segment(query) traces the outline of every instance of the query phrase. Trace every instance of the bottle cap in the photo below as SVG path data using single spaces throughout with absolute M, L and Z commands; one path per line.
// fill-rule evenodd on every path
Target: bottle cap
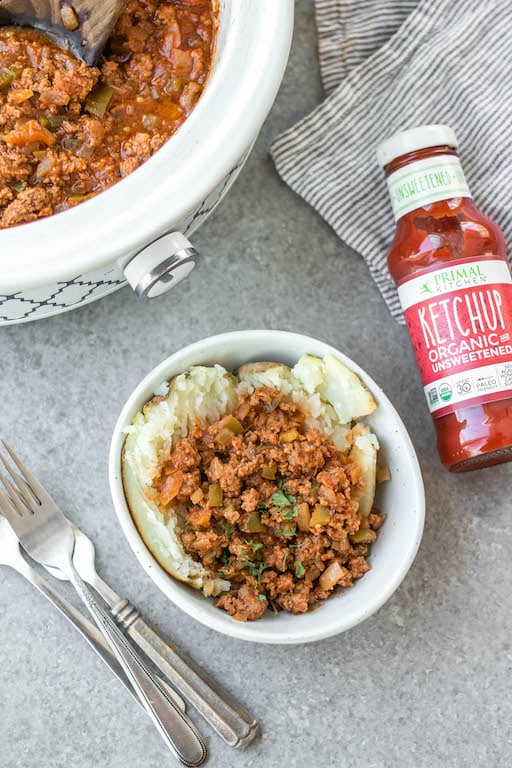
M 395 159 L 408 153 L 421 149 L 445 145 L 457 150 L 458 144 L 457 139 L 453 129 L 448 126 L 439 124 L 432 124 L 408 129 L 399 132 L 383 142 L 377 148 L 377 158 L 379 163 L 383 168 Z

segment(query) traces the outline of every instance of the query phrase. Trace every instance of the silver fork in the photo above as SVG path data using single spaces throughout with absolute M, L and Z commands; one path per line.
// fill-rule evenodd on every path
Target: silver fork
M 7 566 L 16 571 L 35 587 L 80 633 L 135 698 L 140 703 L 130 683 L 100 631 L 58 591 L 31 566 L 22 552 L 18 538 L 6 518 L 0 513 L 0 566 Z M 157 677 L 158 682 L 181 710 L 185 713 L 185 704 L 183 700 L 163 679 Z
M 107 611 L 97 602 L 77 572 L 73 564 L 74 536 L 72 526 L 47 492 L 6 443 L 2 441 L 7 452 L 21 474 L 17 473 L 4 457 L 0 457 L 11 479 L 0 474 L 5 490 L 0 489 L 0 508 L 10 523 L 27 553 L 42 565 L 56 567 L 63 571 L 73 585 L 102 632 L 135 690 L 140 700 L 169 749 L 187 766 L 199 766 L 206 760 L 207 750 L 202 738 L 189 718 L 179 710 L 149 674 L 147 669 Z
M 110 613 L 144 654 L 149 657 L 176 689 L 188 700 L 229 746 L 236 748 L 246 748 L 259 733 L 258 723 L 249 713 L 190 659 L 166 640 L 162 639 L 133 605 L 126 599 L 119 596 L 100 577 L 96 570 L 94 544 L 85 533 L 73 525 L 75 540 L 73 562 L 82 579 L 95 590 L 110 608 Z M 66 578 L 59 570 L 49 568 L 50 573 L 60 579 Z

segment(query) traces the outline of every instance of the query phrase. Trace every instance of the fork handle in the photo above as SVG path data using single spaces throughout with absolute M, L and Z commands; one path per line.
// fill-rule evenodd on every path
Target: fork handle
M 180 653 L 167 642 L 163 640 L 129 601 L 123 599 L 111 608 L 111 613 L 141 650 L 149 657 L 165 676 L 196 709 L 230 747 L 246 748 L 259 733 L 258 723 L 232 696 L 225 691 L 191 660 Z
M 140 705 L 140 702 L 124 672 L 101 632 L 56 589 L 28 564 L 19 550 L 19 557 L 13 560 L 9 565 L 14 569 L 34 586 L 78 631 L 122 683 Z M 182 711 L 185 711 L 185 702 L 163 679 L 155 675 L 157 681 Z
M 123 669 L 130 680 L 140 700 L 168 747 L 185 766 L 199 766 L 206 760 L 207 752 L 205 744 L 192 722 L 165 695 L 158 685 L 152 678 L 147 669 L 107 611 L 97 602 L 72 565 L 67 573 L 70 580 L 108 642 Z

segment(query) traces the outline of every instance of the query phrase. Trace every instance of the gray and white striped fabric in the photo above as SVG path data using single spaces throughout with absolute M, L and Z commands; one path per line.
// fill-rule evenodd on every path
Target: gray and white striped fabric
M 316 209 L 343 241 L 363 256 L 394 317 L 403 320 L 397 294 L 387 269 L 386 254 L 395 229 L 383 173 L 377 164 L 375 150 L 378 143 L 400 129 L 430 123 L 444 123 L 453 127 L 459 139 L 462 165 L 476 203 L 503 228 L 509 246 L 512 238 L 512 0 L 332 0 L 315 0 L 322 79 L 328 97 L 315 111 L 278 138 L 271 148 L 277 170 L 290 187 Z

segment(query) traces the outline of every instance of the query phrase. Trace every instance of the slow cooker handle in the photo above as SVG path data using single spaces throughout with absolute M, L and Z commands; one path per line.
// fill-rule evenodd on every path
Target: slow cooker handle
M 143 300 L 153 299 L 165 293 L 174 287 L 191 272 L 199 258 L 199 254 L 187 238 L 181 232 L 172 232 L 161 237 L 150 244 L 134 256 L 124 267 L 124 275 L 138 297 Z

